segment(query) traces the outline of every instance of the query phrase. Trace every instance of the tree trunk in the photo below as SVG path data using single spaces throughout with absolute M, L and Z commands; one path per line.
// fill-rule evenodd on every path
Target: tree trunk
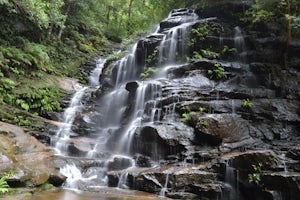
M 127 24 L 128 28 L 126 29 L 130 30 L 130 28 L 129 28 L 131 25 L 131 18 L 132 6 L 133 0 L 130 0 L 128 10 L 128 19 Z
M 51 22 L 48 28 L 47 39 L 45 40 L 50 40 L 52 35 L 53 27 L 54 26 L 52 22 Z
M 58 35 L 58 39 L 60 40 L 64 30 L 66 21 L 69 13 L 71 9 L 72 5 L 73 7 L 74 1 L 75 0 L 70 0 L 66 3 L 68 3 L 67 6 L 65 14 L 65 17 L 60 28 Z

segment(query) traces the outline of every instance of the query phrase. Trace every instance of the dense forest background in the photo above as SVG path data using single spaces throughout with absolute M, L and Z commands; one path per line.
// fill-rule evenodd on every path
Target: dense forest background
M 123 54 L 111 53 L 116 49 L 126 49 L 137 38 L 141 36 L 154 26 L 156 22 L 167 16 L 171 9 L 184 7 L 205 9 L 211 3 L 216 3 L 220 1 L 170 0 L 0 0 L 0 106 L 0 120 L 27 127 L 33 123 L 28 116 L 38 115 L 42 116 L 49 111 L 56 111 L 62 109 L 59 101 L 65 93 L 54 84 L 50 84 L 51 76 L 59 76 L 74 77 L 84 82 L 85 78 L 79 67 L 94 55 L 110 55 L 109 59 L 116 59 Z M 300 0 L 262 0 L 250 1 L 240 0 L 248 5 L 244 12 L 244 16 L 239 16 L 243 23 L 252 28 L 262 28 L 262 24 L 274 28 L 272 34 L 276 37 L 284 37 L 288 46 L 292 37 L 299 35 L 300 20 L 299 16 Z M 23 117 L 25 112 L 28 117 Z M 288 51 L 285 56 L 288 57 Z

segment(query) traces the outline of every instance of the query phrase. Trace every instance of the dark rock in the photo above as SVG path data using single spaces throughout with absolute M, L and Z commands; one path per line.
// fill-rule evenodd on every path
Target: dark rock
M 300 199 L 300 174 L 298 173 L 265 173 L 267 174 L 263 174 L 261 179 L 263 184 L 266 188 L 268 190 L 280 191 L 281 195 L 280 195 L 282 199 Z
M 139 87 L 139 83 L 135 81 L 133 82 L 131 82 L 127 83 L 125 88 L 127 88 L 125 89 L 131 93 L 134 93 L 137 89 Z
M 120 156 L 116 156 L 111 159 L 113 160 L 109 160 L 107 164 L 107 167 L 109 171 L 116 170 L 120 170 L 125 169 L 129 167 L 133 166 L 133 160 L 131 158 L 127 157 Z
M 273 69 L 271 68 L 275 67 L 268 63 L 251 63 L 250 66 L 250 70 L 255 74 L 264 75 L 262 74 L 266 75 L 264 74 L 269 74 L 271 73 Z
M 276 163 L 275 161 L 277 157 L 275 153 L 273 151 L 269 150 L 262 150 L 258 151 L 251 151 L 235 153 L 230 153 L 223 156 L 222 159 L 227 160 L 230 166 L 240 171 L 246 171 L 244 170 L 252 171 L 253 169 L 252 165 L 257 165 L 262 162 L 264 170 L 265 169 L 270 169 L 276 167 Z M 275 160 L 273 159 L 271 158 L 275 158 Z
M 162 32 L 167 30 L 171 28 L 187 22 L 195 20 L 195 19 L 199 17 L 195 14 L 193 10 L 185 9 L 178 9 L 171 11 L 171 15 L 166 19 L 161 21 L 160 24 L 160 28 L 158 32 Z
M 199 141 L 203 141 L 203 137 L 207 138 L 207 143 L 211 145 L 219 145 L 222 143 L 234 143 L 242 141 L 250 138 L 250 126 L 247 121 L 229 114 L 208 114 L 200 115 L 202 114 L 191 113 L 191 124 L 195 127 L 197 135 L 196 136 Z
M 66 181 L 67 177 L 63 176 L 65 175 L 59 174 L 50 174 L 50 176 L 48 180 L 48 182 L 56 187 L 59 187 L 60 186 Z
M 192 137 L 193 137 L 188 130 L 187 132 L 188 127 L 177 127 L 166 125 L 157 125 L 153 126 L 146 126 L 141 128 L 137 130 L 135 135 L 133 141 L 132 151 L 148 156 L 155 160 L 162 158 L 166 158 L 167 155 L 175 155 L 183 151 L 184 151 L 184 146 L 189 144 Z

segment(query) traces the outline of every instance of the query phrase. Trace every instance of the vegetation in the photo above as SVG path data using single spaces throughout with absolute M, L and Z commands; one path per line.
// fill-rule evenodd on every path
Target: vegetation
M 248 174 L 248 179 L 250 182 L 254 182 L 255 184 L 259 184 L 261 180 L 261 173 L 263 165 L 264 164 L 260 163 L 257 165 L 252 165 L 252 166 L 254 170 L 254 172 L 250 174 Z
M 201 106 L 199 108 L 200 113 L 202 113 L 206 112 L 206 108 Z
M 183 119 L 182 117 L 182 121 L 188 123 L 191 118 L 190 117 L 191 110 L 189 106 L 184 106 L 183 110 L 184 108 L 184 113 L 182 115 Z
M 23 126 L 28 126 L 32 123 L 27 116 L 22 116 L 21 111 L 43 116 L 48 111 L 56 111 L 61 109 L 59 101 L 64 93 L 54 84 L 49 84 L 44 79 L 49 79 L 49 75 L 75 77 L 85 83 L 85 76 L 79 71 L 79 66 L 83 64 L 94 54 L 106 54 L 114 43 L 124 41 L 125 46 L 133 40 L 129 39 L 138 37 L 155 23 L 167 15 L 172 8 L 185 7 L 186 2 L 181 2 L 174 0 L 163 1 L 159 0 L 148 1 L 124 0 L 103 1 L 63 0 L 52 1 L 46 0 L 0 0 L 0 22 L 1 26 L 0 35 L 0 107 L 9 109 L 0 109 L 0 120 Z M 123 56 L 124 52 L 113 53 L 107 60 L 107 64 Z M 140 76 L 145 78 L 155 73 L 157 69 L 150 68 Z M 107 67 L 104 72 L 110 72 Z
M 296 0 L 256 0 L 250 9 L 246 11 L 246 21 L 250 21 L 251 25 L 255 27 L 260 27 L 261 24 L 269 24 L 269 27 L 276 27 L 272 32 L 273 36 L 283 36 L 286 41 L 285 53 L 284 57 L 284 66 L 287 67 L 288 56 L 289 46 L 293 35 L 299 34 L 300 26 L 299 11 L 300 1 Z
M 3 176 L 0 180 L 0 195 L 2 195 L 9 192 L 9 186 L 6 181 L 8 177 L 9 176 Z
M 253 106 L 253 102 L 251 100 L 247 99 L 243 99 L 242 104 L 243 107 L 248 108 L 252 108 Z
M 214 65 L 214 69 L 211 69 L 207 71 L 207 74 L 210 75 L 210 78 L 215 80 L 219 80 L 224 78 L 225 80 L 227 77 L 226 73 L 225 75 L 225 70 L 221 65 L 220 63 L 215 63 Z
M 156 74 L 159 70 L 158 68 L 152 67 L 148 67 L 146 71 L 141 73 L 141 79 L 143 79 L 143 80 L 147 78 Z

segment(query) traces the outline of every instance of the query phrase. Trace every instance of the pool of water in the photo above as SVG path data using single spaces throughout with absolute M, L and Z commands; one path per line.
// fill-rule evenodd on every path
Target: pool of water
M 165 200 L 169 198 L 160 197 L 152 194 L 138 191 L 126 190 L 114 188 L 99 188 L 92 191 L 88 192 L 68 190 L 62 189 L 39 192 L 32 194 L 28 194 L 30 193 L 8 196 L 5 197 L 6 200 L 160 200 L 164 199 Z

